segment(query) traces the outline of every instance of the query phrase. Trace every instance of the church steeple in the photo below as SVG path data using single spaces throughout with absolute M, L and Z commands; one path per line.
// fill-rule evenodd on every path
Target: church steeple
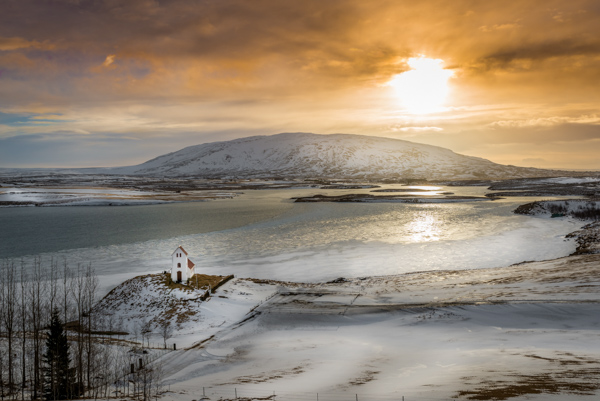
M 195 265 L 188 257 L 188 253 L 180 244 L 175 250 L 172 254 L 172 258 L 171 277 L 173 281 L 178 282 L 185 282 L 192 277 L 195 273 Z

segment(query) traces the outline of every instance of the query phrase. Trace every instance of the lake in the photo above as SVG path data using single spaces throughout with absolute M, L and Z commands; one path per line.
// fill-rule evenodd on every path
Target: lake
M 105 290 L 132 276 L 170 269 L 170 255 L 177 245 L 182 245 L 197 266 L 197 272 L 212 274 L 234 274 L 238 276 L 314 282 L 337 278 L 395 274 L 426 270 L 500 267 L 528 260 L 542 260 L 564 256 L 574 251 L 576 245 L 563 237 L 583 224 L 567 219 L 548 219 L 515 215 L 511 212 L 520 204 L 534 200 L 530 198 L 469 202 L 425 204 L 380 203 L 294 203 L 289 198 L 319 194 L 369 193 L 369 190 L 325 190 L 306 189 L 249 190 L 235 199 L 160 205 L 105 207 L 29 207 L 0 209 L 0 257 L 29 260 L 33 257 L 65 259 L 70 265 L 92 262 Z M 484 195 L 483 187 L 440 187 L 437 191 L 450 191 L 460 195 Z

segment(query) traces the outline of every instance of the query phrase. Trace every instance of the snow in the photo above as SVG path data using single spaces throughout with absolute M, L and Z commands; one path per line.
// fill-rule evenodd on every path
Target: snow
M 589 350 L 598 321 L 592 306 L 552 305 L 523 305 L 497 306 L 478 306 L 452 307 L 441 310 L 406 311 L 345 316 L 338 315 L 328 316 L 291 313 L 261 316 L 206 347 L 204 359 L 169 377 L 171 390 L 184 389 L 198 393 L 199 384 L 215 389 L 237 387 L 240 394 L 253 391 L 300 392 L 355 394 L 368 398 L 372 395 L 393 399 L 408 397 L 450 398 L 459 391 L 476 387 L 486 380 L 514 379 L 518 375 L 553 368 L 557 372 L 561 367 L 526 356 L 531 355 L 560 360 L 560 353 L 565 352 L 578 356 L 598 355 L 599 347 Z M 592 322 L 575 330 L 565 330 L 566 324 L 577 324 L 585 320 Z M 496 349 L 499 342 L 503 349 Z
M 548 171 L 538 169 L 499 165 L 484 159 L 456 154 L 449 149 L 394 139 L 360 135 L 320 135 L 305 133 L 284 133 L 276 135 L 248 137 L 225 142 L 217 142 L 193 146 L 158 157 L 140 165 L 110 169 L 103 172 L 113 174 L 132 174 L 178 176 L 196 176 L 271 177 L 275 176 L 304 177 L 360 178 L 364 177 L 446 179 L 509 178 L 548 175 Z
M 191 193 L 177 193 L 162 191 L 143 191 L 130 189 L 100 188 L 54 187 L 50 188 L 36 187 L 19 187 L 4 187 L 0 193 L 0 202 L 10 202 L 15 204 L 0 205 L 0 207 L 30 206 L 117 206 L 161 204 L 185 201 L 198 201 L 219 198 L 231 198 L 237 196 L 235 193 L 229 192 L 195 191 Z
M 566 200 L 560 200 L 538 201 L 529 204 L 523 205 L 518 208 L 519 213 L 535 216 L 546 217 L 557 217 L 572 216 L 577 217 L 581 214 L 583 219 L 588 219 L 594 215 L 600 215 L 600 200 L 580 199 L 568 199 Z M 585 216 L 586 212 L 590 215 Z
M 570 400 L 597 399 L 600 388 L 597 377 L 600 366 L 600 317 L 597 312 L 600 299 L 600 255 L 584 255 L 494 269 L 490 268 L 530 259 L 547 259 L 570 253 L 576 245 L 563 236 L 582 224 L 568 219 L 527 218 L 528 224 L 482 237 L 475 235 L 456 241 L 418 241 L 412 244 L 390 244 L 382 240 L 335 242 L 326 249 L 317 247 L 270 255 L 262 253 L 243 259 L 229 259 L 227 265 L 207 256 L 203 262 L 204 271 L 222 273 L 225 265 L 239 276 L 286 279 L 313 283 L 261 282 L 238 278 L 223 286 L 205 302 L 199 301 L 202 292 L 178 290 L 166 291 L 150 281 L 141 281 L 122 290 L 131 300 L 106 306 L 106 310 L 121 318 L 124 330 L 135 331 L 135 325 L 148 319 L 167 317 L 167 305 L 178 302 L 187 319 L 170 316 L 179 350 L 159 359 L 165 370 L 164 382 L 170 389 L 163 399 L 187 401 L 200 398 L 204 391 L 211 400 L 239 397 L 266 397 L 276 393 L 276 399 L 314 400 L 318 392 L 320 401 L 344 399 L 446 400 L 514 386 L 525 393 L 511 400 Z M 188 241 L 191 237 L 87 250 L 82 260 L 98 260 L 110 266 L 121 266 L 124 253 L 129 256 L 132 273 L 101 276 L 104 289 L 134 275 L 134 269 L 164 269 L 159 249 Z M 341 274 L 350 278 L 339 283 L 318 283 Z M 218 233 L 194 238 L 205 243 Z M 526 244 L 543 243 L 532 252 Z M 240 237 L 257 232 L 240 230 Z M 542 383 L 531 384 L 534 378 L 541 378 Z M 162 341 L 155 332 L 152 342 Z
M 163 341 L 158 334 L 158 328 L 162 322 L 168 322 L 175 330 L 175 342 L 179 348 L 191 346 L 197 342 L 210 337 L 222 329 L 231 325 L 242 319 L 245 314 L 265 300 L 275 292 L 276 286 L 260 285 L 244 280 L 235 280 L 222 286 L 210 297 L 205 301 L 201 301 L 201 297 L 205 295 L 206 289 L 198 290 L 166 287 L 161 280 L 162 274 L 138 276 L 120 284 L 97 304 L 96 308 L 107 319 L 111 318 L 116 325 L 113 330 L 134 333 L 141 322 L 149 321 L 156 331 L 152 341 L 157 343 Z
M 233 398 L 235 390 L 239 397 L 263 397 L 277 393 L 277 399 L 313 399 L 328 400 L 348 398 L 389 399 L 439 400 L 457 398 L 460 392 L 484 393 L 490 389 L 506 389 L 513 385 L 528 386 L 535 376 L 543 378 L 541 395 L 526 392 L 510 399 L 578 400 L 591 399 L 599 394 L 597 371 L 600 366 L 600 316 L 596 311 L 600 298 L 600 255 L 586 255 L 495 269 L 429 272 L 351 280 L 336 284 L 257 283 L 245 280 L 235 280 L 224 287 L 228 298 L 214 297 L 199 307 L 207 319 L 177 334 L 176 341 L 188 344 L 209 339 L 200 346 L 171 353 L 162 360 L 170 391 L 165 397 L 175 400 L 198 399 L 204 390 L 209 399 Z M 261 298 L 276 291 L 276 295 L 254 308 Z M 575 386 L 591 386 L 584 396 Z
M 550 178 L 537 180 L 534 182 L 539 183 L 562 184 L 579 184 L 594 183 L 598 183 L 600 180 L 598 176 L 593 177 L 560 177 Z

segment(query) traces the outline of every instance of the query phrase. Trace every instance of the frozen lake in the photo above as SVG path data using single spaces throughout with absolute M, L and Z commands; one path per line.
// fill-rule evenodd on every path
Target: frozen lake
M 29 207 L 0 209 L 0 257 L 17 259 L 34 257 L 66 259 L 69 265 L 92 262 L 105 290 L 132 276 L 170 269 L 170 254 L 177 245 L 183 245 L 201 272 L 211 274 L 234 274 L 238 276 L 310 282 L 330 280 L 339 277 L 356 277 L 444 269 L 469 269 L 504 266 L 528 260 L 542 260 L 564 256 L 574 251 L 576 245 L 563 237 L 580 227 L 582 223 L 564 219 L 546 219 L 515 215 L 511 212 L 520 204 L 534 201 L 530 198 L 454 203 L 419 204 L 385 203 L 292 203 L 291 197 L 324 194 L 366 193 L 370 190 L 322 190 L 314 189 L 250 190 L 235 199 L 160 205 L 109 207 Z M 485 195 L 483 187 L 439 188 L 460 195 Z

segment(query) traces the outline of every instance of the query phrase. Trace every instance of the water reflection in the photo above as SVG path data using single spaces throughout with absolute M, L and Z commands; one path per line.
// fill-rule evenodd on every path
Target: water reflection
M 203 273 L 297 281 L 325 281 L 340 277 L 357 277 L 439 269 L 466 269 L 503 266 L 524 261 L 556 258 L 574 252 L 575 244 L 564 241 L 564 235 L 579 228 L 580 223 L 559 219 L 540 219 L 512 214 L 515 207 L 524 199 L 493 202 L 424 204 L 383 203 L 293 203 L 289 198 L 323 193 L 332 195 L 345 192 L 305 189 L 247 191 L 243 196 L 225 201 L 163 205 L 158 206 L 22 208 L 0 209 L 0 252 L 0 257 L 24 256 L 28 264 L 36 254 L 46 259 L 67 260 L 72 265 L 92 263 L 98 273 L 114 285 L 133 275 L 162 271 L 171 264 L 169 256 L 176 246 L 183 244 Z M 461 195 L 483 196 L 486 188 L 476 187 L 450 188 L 434 187 Z M 381 189 L 417 189 L 395 185 Z M 426 185 L 419 189 L 434 190 Z
M 436 241 L 440 240 L 441 227 L 442 225 L 438 218 L 435 217 L 432 213 L 424 211 L 415 212 L 413 220 L 408 223 L 406 229 L 405 229 L 409 237 L 412 242 L 423 242 Z
M 438 191 L 442 189 L 442 187 L 436 186 L 428 186 L 422 185 L 424 186 L 407 186 L 406 188 L 412 189 L 416 189 L 430 191 Z

